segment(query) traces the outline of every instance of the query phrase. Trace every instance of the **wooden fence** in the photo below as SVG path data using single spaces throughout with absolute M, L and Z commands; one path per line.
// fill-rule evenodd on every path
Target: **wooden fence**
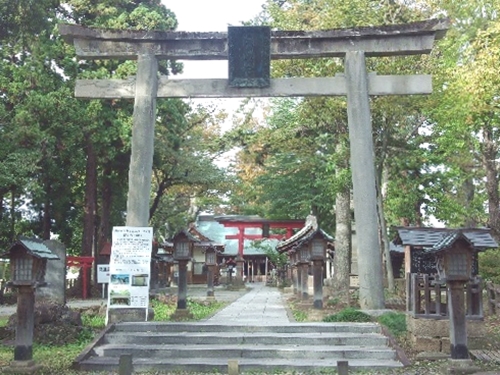
M 407 288 L 406 301 L 407 311 L 415 317 L 434 319 L 449 319 L 447 306 L 448 296 L 448 292 L 445 284 L 434 276 L 425 274 L 408 274 L 406 290 Z M 468 319 L 480 319 L 484 317 L 483 309 L 480 279 L 467 283 L 464 289 L 466 305 L 466 315 Z
M 486 283 L 486 287 L 488 306 L 488 310 L 490 315 L 494 315 L 499 313 L 500 305 L 500 285 L 493 284 L 493 283 L 489 281 Z

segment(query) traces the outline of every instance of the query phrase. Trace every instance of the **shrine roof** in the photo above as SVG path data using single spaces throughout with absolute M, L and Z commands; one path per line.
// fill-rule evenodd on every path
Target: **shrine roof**
M 287 251 L 288 251 L 300 246 L 311 238 L 318 233 L 325 239 L 330 242 L 334 242 L 334 238 L 319 228 L 316 217 L 310 214 L 306 219 L 304 227 L 301 229 L 291 237 L 285 240 L 278 243 L 276 247 L 277 251 L 281 253 Z
M 465 236 L 461 230 L 454 230 L 442 237 L 443 238 L 433 246 L 429 248 L 423 249 L 427 253 L 436 253 L 445 250 L 449 248 L 456 242 L 461 239 L 465 240 L 469 245 L 469 246 L 474 247 L 473 243 Z
M 484 250 L 490 248 L 497 248 L 498 245 L 491 235 L 489 228 L 454 228 L 456 229 L 446 228 L 418 227 L 396 227 L 397 235 L 393 242 L 398 245 L 418 247 L 421 248 L 431 248 L 442 242 L 443 246 L 448 241 L 454 240 L 450 235 L 456 232 L 460 232 L 477 250 Z
M 19 236 L 18 240 L 10 247 L 9 251 L 1 255 L 1 257 L 8 257 L 14 249 L 20 246 L 24 248 L 29 254 L 37 258 L 51 260 L 56 260 L 60 258 L 53 253 L 47 246 L 44 241 L 36 238 L 30 238 L 22 236 Z
M 212 247 L 216 249 L 216 250 L 220 252 L 224 252 L 225 245 L 216 241 L 213 240 L 198 230 L 194 223 L 189 226 L 188 231 L 193 237 L 197 239 L 196 244 L 197 246 L 206 247 Z
M 397 245 L 392 242 L 390 242 L 389 245 L 390 252 L 393 253 L 404 254 L 404 246 L 401 245 Z

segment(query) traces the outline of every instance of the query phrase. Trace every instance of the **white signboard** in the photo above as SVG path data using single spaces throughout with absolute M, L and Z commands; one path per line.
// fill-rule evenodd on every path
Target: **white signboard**
M 149 303 L 149 293 L 150 269 L 153 235 L 152 227 L 113 227 L 112 242 L 109 270 L 110 274 L 108 290 L 108 311 L 112 308 L 142 308 L 146 309 L 146 321 L 147 319 L 147 310 Z
M 103 264 L 101 265 L 97 265 L 97 283 L 101 284 L 108 283 L 109 283 L 110 277 L 110 268 L 109 264 Z

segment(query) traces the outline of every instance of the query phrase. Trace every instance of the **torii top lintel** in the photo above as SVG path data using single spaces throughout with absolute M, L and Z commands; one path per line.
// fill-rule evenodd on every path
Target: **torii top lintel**
M 271 31 L 271 59 L 289 59 L 323 57 L 343 57 L 348 51 L 364 51 L 366 56 L 384 56 L 422 54 L 430 53 L 434 42 L 445 34 L 449 26 L 449 19 L 433 19 L 401 25 L 390 25 L 315 31 Z M 66 41 L 74 44 L 78 56 L 87 59 L 135 59 L 144 47 L 153 49 L 155 56 L 160 59 L 201 60 L 228 60 L 227 32 L 170 32 L 98 29 L 66 24 L 59 26 L 59 31 Z

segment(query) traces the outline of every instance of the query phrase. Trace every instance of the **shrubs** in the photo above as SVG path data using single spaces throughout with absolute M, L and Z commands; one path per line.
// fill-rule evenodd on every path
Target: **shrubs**
M 391 334 L 397 337 L 401 337 L 405 334 L 407 329 L 406 322 L 406 316 L 404 313 L 388 312 L 379 316 L 376 321 L 387 328 Z M 361 311 L 351 307 L 348 307 L 335 314 L 327 316 L 322 320 L 325 322 L 373 322 L 375 318 Z
M 327 316 L 322 320 L 325 322 L 371 322 L 372 320 L 371 316 L 361 311 L 351 307 L 348 307 L 337 313 Z

